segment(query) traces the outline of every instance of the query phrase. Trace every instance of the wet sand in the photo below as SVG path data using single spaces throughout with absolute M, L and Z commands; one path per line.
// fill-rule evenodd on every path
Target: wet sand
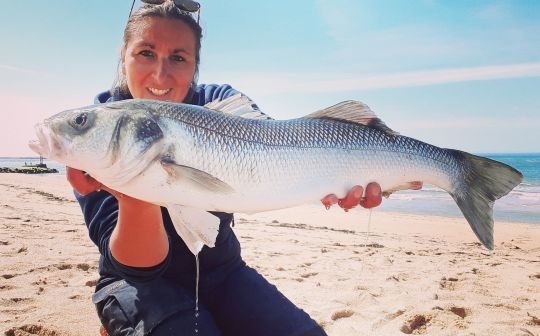
M 307 205 L 301 207 L 252 215 L 237 214 L 234 229 L 242 244 L 244 259 L 323 326 L 329 335 L 397 335 L 414 334 L 439 335 L 540 335 L 540 225 L 495 222 L 495 250 L 491 253 L 480 245 L 464 219 L 459 218 L 391 213 L 373 209 L 369 225 L 370 210 L 358 209 L 346 213 L 336 208 L 327 211 L 320 205 Z M 89 238 L 80 210 L 64 177 L 14 174 L 0 174 L 0 331 L 6 335 L 96 335 L 100 326 L 91 298 L 98 275 L 97 271 L 98 251 Z

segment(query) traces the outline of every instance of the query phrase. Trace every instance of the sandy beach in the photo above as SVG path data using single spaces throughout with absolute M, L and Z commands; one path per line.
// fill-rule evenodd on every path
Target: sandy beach
M 393 213 L 376 210 L 355 209 L 346 214 L 337 207 L 327 211 L 321 205 L 307 205 L 301 207 L 252 215 L 237 214 L 234 229 L 242 244 L 244 258 L 295 303 L 310 314 L 331 336 L 354 335 L 540 335 L 540 225 L 499 222 L 495 223 L 495 249 L 492 253 L 480 246 L 464 218 L 456 218 Z M 90 240 L 78 205 L 64 176 L 37 176 L 17 174 L 0 174 L 0 332 L 5 335 L 98 335 L 99 323 L 91 298 L 98 275 L 97 269 L 98 251 Z

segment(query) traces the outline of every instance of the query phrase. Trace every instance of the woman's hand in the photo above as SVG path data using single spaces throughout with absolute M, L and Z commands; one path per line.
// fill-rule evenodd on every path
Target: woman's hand
M 122 201 L 122 203 L 131 203 L 140 205 L 145 204 L 151 205 L 151 204 L 126 195 L 108 187 L 104 185 L 86 173 L 80 170 L 75 169 L 70 167 L 66 167 L 66 171 L 67 179 L 75 190 L 82 195 L 85 196 L 90 193 L 95 191 L 104 190 L 114 196 L 119 202 Z
M 364 197 L 362 197 L 364 191 L 361 186 L 353 186 L 345 198 L 339 199 L 336 195 L 332 194 L 325 196 L 321 201 L 328 210 L 332 205 L 336 203 L 346 211 L 360 205 L 365 208 L 372 208 L 381 205 L 383 193 L 380 186 L 377 182 L 371 182 L 366 187 Z M 422 188 L 422 182 L 416 181 L 404 185 L 404 189 L 418 190 Z M 384 193 L 387 198 L 391 192 Z
M 75 190 L 82 195 L 85 196 L 90 193 L 95 191 L 104 190 L 108 192 L 116 198 L 124 200 L 124 198 L 130 198 L 136 200 L 128 196 L 110 188 L 104 185 L 86 173 L 80 170 L 69 167 L 66 167 L 66 171 L 67 179 Z
M 363 198 L 364 191 L 363 187 L 359 186 L 354 186 L 344 198 L 340 199 L 334 194 L 330 194 L 324 197 L 321 201 L 326 208 L 330 208 L 333 204 L 337 204 L 346 211 L 360 205 L 365 208 L 372 208 L 377 206 L 381 204 L 382 200 L 382 194 L 381 189 L 379 184 L 375 182 L 367 184 L 365 191 L 365 195 Z
M 82 171 L 70 167 L 66 167 L 66 171 L 67 179 L 75 191 L 84 196 L 88 194 L 101 188 L 101 183 L 94 179 L 89 175 L 88 175 Z
M 125 265 L 136 267 L 150 267 L 161 263 L 167 256 L 169 247 L 167 234 L 164 228 L 160 206 L 131 197 L 110 188 L 104 185 L 87 174 L 71 167 L 66 167 L 67 179 L 76 191 L 84 196 L 94 191 L 105 190 L 115 197 L 118 201 L 119 211 L 117 224 L 112 233 L 109 243 L 109 247 L 115 259 Z

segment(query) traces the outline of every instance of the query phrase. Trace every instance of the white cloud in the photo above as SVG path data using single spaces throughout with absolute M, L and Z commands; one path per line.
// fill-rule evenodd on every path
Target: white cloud
M 458 119 L 454 118 L 442 118 L 438 117 L 435 119 L 416 119 L 418 120 L 403 119 L 399 121 L 400 128 L 407 129 L 421 130 L 425 129 L 434 130 L 439 130 L 458 129 L 462 130 L 469 129 L 473 130 L 484 129 L 491 129 L 493 130 L 506 129 L 510 124 L 513 129 L 526 130 L 537 130 L 540 126 L 540 117 L 524 117 L 514 116 L 510 119 L 501 117 L 496 118 L 491 116 L 485 117 L 478 116 L 464 118 L 462 117 Z
M 315 74 L 267 73 L 220 74 L 222 75 L 212 76 L 212 80 L 226 78 L 230 81 L 234 79 L 232 84 L 236 87 L 250 88 L 251 95 L 271 95 L 289 92 L 304 93 L 337 92 L 357 91 L 392 88 L 421 86 L 471 81 L 534 77 L 540 77 L 540 62 L 535 63 L 528 63 L 445 69 L 392 73 L 388 74 L 370 75 L 359 73 L 354 75 L 348 74 L 335 75 Z
M 389 125 L 402 134 L 442 147 L 461 149 L 470 152 L 482 153 L 495 152 L 539 152 L 540 136 L 537 131 L 540 126 L 540 117 L 524 117 L 514 116 L 506 118 L 482 117 L 478 116 L 455 119 L 449 118 L 418 119 L 414 120 L 400 120 Z
M 31 69 L 26 68 L 22 68 L 14 66 L 4 64 L 0 64 L 0 71 L 4 71 L 13 72 L 21 74 L 34 75 L 46 76 L 49 74 Z
M 407 71 L 427 67 L 454 66 L 488 63 L 507 63 L 530 62 L 538 58 L 539 25 L 537 21 L 525 20 L 516 13 L 515 5 L 502 1 L 495 1 L 486 5 L 474 4 L 465 8 L 454 8 L 447 14 L 447 7 L 453 7 L 445 3 L 416 2 L 410 6 L 417 11 L 407 12 L 403 5 L 392 5 L 388 2 L 366 2 L 347 0 L 317 0 L 316 4 L 325 33 L 333 42 L 328 44 L 327 59 L 337 68 L 356 70 L 379 69 L 393 71 Z M 414 19 L 406 15 L 414 13 Z

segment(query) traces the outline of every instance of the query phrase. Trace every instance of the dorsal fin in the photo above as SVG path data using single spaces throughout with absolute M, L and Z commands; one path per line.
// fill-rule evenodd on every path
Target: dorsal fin
M 308 115 L 304 116 L 304 118 L 311 118 L 315 119 L 320 118 L 326 118 L 358 123 L 384 132 L 390 135 L 397 135 L 398 133 L 389 128 L 382 120 L 378 118 L 370 108 L 365 104 L 358 101 L 349 100 L 337 104 L 322 110 L 317 111 Z
M 210 102 L 204 105 L 205 108 L 228 114 L 250 119 L 268 120 L 273 119 L 258 109 L 255 103 L 249 98 L 241 93 L 238 93 L 234 95 L 223 100 L 219 100 Z

